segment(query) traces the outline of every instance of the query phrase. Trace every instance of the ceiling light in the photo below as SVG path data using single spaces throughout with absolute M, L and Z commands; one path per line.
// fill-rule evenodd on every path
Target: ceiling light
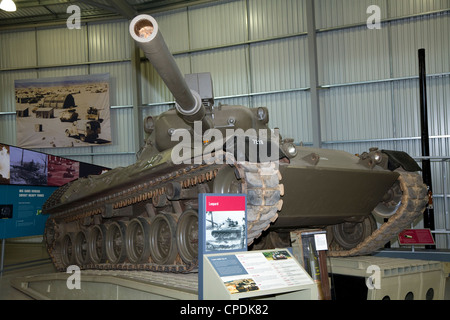
M 0 9 L 4 10 L 5 11 L 12 12 L 16 11 L 16 7 L 15 3 L 11 0 L 1 0 L 0 3 Z

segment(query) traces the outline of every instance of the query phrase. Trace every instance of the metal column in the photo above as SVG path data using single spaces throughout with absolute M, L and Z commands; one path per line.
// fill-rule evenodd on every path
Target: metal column
M 430 156 L 429 140 L 428 119 L 427 97 L 426 84 L 426 72 L 425 53 L 425 49 L 419 49 L 418 53 L 419 63 L 419 73 L 420 95 L 420 110 L 421 132 L 421 136 L 422 156 L 426 157 Z M 424 227 L 433 230 L 435 229 L 434 216 L 434 211 L 432 199 L 432 188 L 431 165 L 430 159 L 424 158 L 422 161 L 422 171 L 423 181 L 428 187 L 429 203 L 424 213 Z M 426 246 L 427 249 L 435 249 L 435 246 Z
M 6 239 L 2 239 L 2 243 L 0 255 L 0 276 L 4 275 L 3 274 L 4 266 L 4 259 L 5 247 Z
M 316 34 L 315 9 L 314 0 L 306 0 L 307 18 L 308 45 L 310 78 L 310 95 L 312 116 L 313 146 L 316 148 L 321 148 L 322 146 L 321 128 L 320 117 L 320 106 L 318 90 L 319 83 L 318 82 L 317 41 Z

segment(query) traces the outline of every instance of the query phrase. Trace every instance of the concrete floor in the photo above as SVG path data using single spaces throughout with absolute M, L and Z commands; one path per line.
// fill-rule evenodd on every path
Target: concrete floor
M 7 243 L 5 247 L 4 268 L 3 274 L 0 277 L 0 300 L 28 300 L 32 299 L 20 291 L 13 288 L 10 284 L 11 279 L 30 275 L 52 273 L 56 271 L 52 264 L 49 256 L 45 247 L 42 243 Z

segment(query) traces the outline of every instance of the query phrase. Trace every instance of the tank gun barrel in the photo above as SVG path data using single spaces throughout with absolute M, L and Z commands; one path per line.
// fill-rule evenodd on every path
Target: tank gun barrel
M 151 15 L 142 14 L 135 17 L 130 24 L 129 30 L 132 37 L 143 51 L 146 57 L 151 63 L 173 95 L 176 102 L 176 108 L 186 121 L 191 123 L 203 120 L 205 116 L 205 111 L 199 94 L 189 88 L 181 72 L 167 46 L 159 29 L 158 23 Z

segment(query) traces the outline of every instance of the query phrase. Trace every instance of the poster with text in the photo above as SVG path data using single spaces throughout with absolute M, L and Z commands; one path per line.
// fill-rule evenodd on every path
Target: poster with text
M 28 186 L 0 185 L 0 239 L 5 239 L 29 236 L 40 235 L 44 234 L 45 225 L 48 215 L 42 214 L 42 206 L 50 196 L 57 188 L 44 186 Z
M 236 194 L 231 195 L 217 194 L 203 194 L 200 212 L 199 223 L 200 221 L 199 230 L 200 234 L 199 239 L 201 250 L 205 253 L 229 251 L 247 251 L 246 197 L 247 196 Z
M 17 145 L 24 148 L 79 147 L 111 144 L 111 136 L 109 90 L 109 74 L 96 74 L 94 75 L 76 76 L 22 80 L 15 80 L 15 87 L 17 134 Z

